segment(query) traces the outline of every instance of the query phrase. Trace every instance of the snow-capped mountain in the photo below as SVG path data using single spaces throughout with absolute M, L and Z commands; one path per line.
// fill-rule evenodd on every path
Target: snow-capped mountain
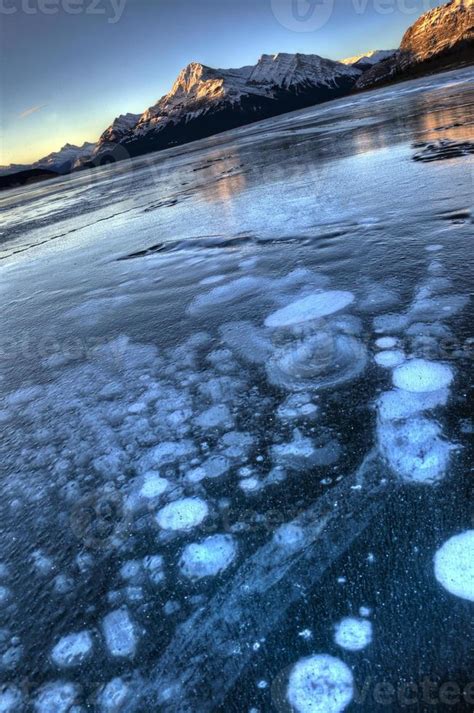
M 6 175 L 24 170 L 35 169 L 45 169 L 60 174 L 65 174 L 70 172 L 75 164 L 79 160 L 85 160 L 91 156 L 96 144 L 85 142 L 82 146 L 78 146 L 67 143 L 57 152 L 53 152 L 31 164 L 27 165 L 12 164 L 0 167 L 0 175 Z
M 74 164 L 79 159 L 83 159 L 90 156 L 96 144 L 85 142 L 82 146 L 78 146 L 67 143 L 59 151 L 54 152 L 32 164 L 32 168 L 44 168 L 62 174 L 70 172 Z
M 141 114 L 128 113 L 118 116 L 102 134 L 96 144 L 86 143 L 80 147 L 69 144 L 29 166 L 0 167 L 0 175 L 32 169 L 42 169 L 62 173 L 111 162 L 205 137 L 252 122 L 342 96 L 354 89 L 365 89 L 391 80 L 440 69 L 464 61 L 472 63 L 474 56 L 474 0 L 452 0 L 445 5 L 433 9 L 421 16 L 405 33 L 399 50 L 375 50 L 337 62 L 316 55 L 288 54 L 262 55 L 256 64 L 235 69 L 215 69 L 196 62 L 191 63 L 181 71 L 169 92 Z
M 465 61 L 471 64 L 474 58 L 474 0 L 452 0 L 446 4 L 435 8 L 422 15 L 405 33 L 398 52 L 386 61 L 378 64 L 361 76 L 357 83 L 357 88 L 366 88 L 383 83 L 392 79 L 400 79 L 418 73 L 437 70 Z
M 384 61 L 393 56 L 398 51 L 394 49 L 392 50 L 372 50 L 363 54 L 350 57 L 340 60 L 344 64 L 349 65 L 364 70 L 371 67 L 379 62 Z
M 314 55 L 280 53 L 273 55 L 262 55 L 257 64 L 236 69 L 214 69 L 196 62 L 191 63 L 181 71 L 170 92 L 145 111 L 123 136 L 119 138 L 111 153 L 110 135 L 106 131 L 99 140 L 93 155 L 95 162 L 114 160 L 115 154 L 124 149 L 132 155 L 197 139 L 254 121 L 336 97 L 348 92 L 354 85 L 362 70 Z

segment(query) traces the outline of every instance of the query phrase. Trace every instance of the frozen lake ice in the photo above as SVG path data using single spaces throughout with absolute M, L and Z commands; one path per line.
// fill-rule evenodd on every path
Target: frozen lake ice
M 472 320 L 472 164 L 469 155 L 414 162 L 414 142 L 474 141 L 473 70 L 464 69 L 361 94 L 252 125 L 190 145 L 1 194 L 0 258 L 2 307 L 0 341 L 1 507 L 0 592 L 0 710 L 48 713 L 143 713 L 362 711 L 369 713 L 402 710 L 407 694 L 413 698 L 410 711 L 426 711 L 426 680 L 441 712 L 442 683 L 454 681 L 461 691 L 457 710 L 470 710 L 472 594 Z M 388 685 L 394 687 L 390 703 L 380 700 Z

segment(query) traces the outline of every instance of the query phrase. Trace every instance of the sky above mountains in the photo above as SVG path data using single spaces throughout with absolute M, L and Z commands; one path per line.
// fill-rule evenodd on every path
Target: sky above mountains
M 255 63 L 262 53 L 289 52 L 313 53 L 336 60 L 372 49 L 397 47 L 403 33 L 419 15 L 433 7 L 443 4 L 442 0 L 3 0 L 0 15 L 1 105 L 2 139 L 0 147 L 0 164 L 31 162 L 69 142 L 94 141 L 118 114 L 129 112 L 141 112 L 169 90 L 180 69 L 192 60 L 216 67 L 236 67 Z

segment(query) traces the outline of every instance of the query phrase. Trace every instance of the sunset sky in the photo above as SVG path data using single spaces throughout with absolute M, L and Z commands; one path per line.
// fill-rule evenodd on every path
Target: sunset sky
M 293 52 L 314 53 L 337 60 L 369 50 L 397 47 L 404 31 L 421 14 L 432 7 L 442 4 L 442 0 L 3 0 L 0 12 L 2 139 L 0 146 L 0 164 L 31 162 L 58 148 L 67 142 L 80 144 L 84 141 L 94 141 L 116 116 L 127 111 L 142 112 L 168 90 L 181 68 L 193 60 L 216 67 L 235 67 L 255 63 L 262 53 Z

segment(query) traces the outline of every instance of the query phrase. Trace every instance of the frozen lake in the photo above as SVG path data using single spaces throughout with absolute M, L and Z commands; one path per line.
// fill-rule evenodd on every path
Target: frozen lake
M 412 81 L 282 116 L 196 143 L 111 166 L 0 194 L 0 254 L 2 317 L 0 338 L 1 510 L 0 585 L 0 710 L 42 713 L 202 713 L 307 713 L 472 710 L 474 705 L 473 662 L 474 540 L 472 514 L 473 266 L 473 183 L 474 71 L 467 69 Z

